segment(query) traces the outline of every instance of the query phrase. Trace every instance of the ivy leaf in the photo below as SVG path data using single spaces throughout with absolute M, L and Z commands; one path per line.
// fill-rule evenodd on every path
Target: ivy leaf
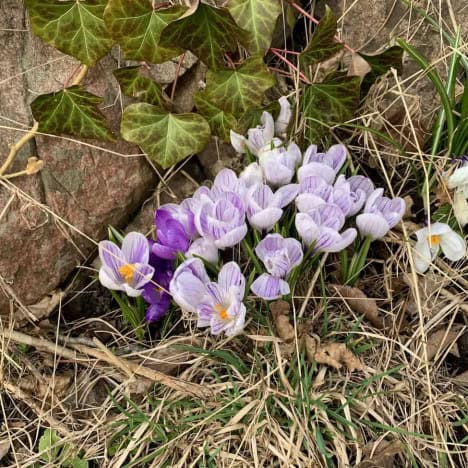
M 42 453 L 41 460 L 51 463 L 53 463 L 57 458 L 61 449 L 61 445 L 58 445 L 61 439 L 55 430 L 49 428 L 44 431 L 44 434 L 40 437 L 38 447 L 40 453 Z
M 344 47 L 343 43 L 336 42 L 334 38 L 336 34 L 337 26 L 337 20 L 328 6 L 327 5 L 325 14 L 316 28 L 305 50 L 299 55 L 299 59 L 303 67 L 311 65 L 328 59 L 337 53 Z
M 275 84 L 275 79 L 263 62 L 262 57 L 251 57 L 245 61 L 238 69 L 224 69 L 217 71 L 208 71 L 206 81 L 207 85 L 204 94 L 204 99 L 209 100 L 217 106 L 235 117 L 239 117 L 249 109 L 260 106 L 265 92 Z
M 393 46 L 378 54 L 368 55 L 360 53 L 359 55 L 365 60 L 367 61 L 371 68 L 370 72 L 365 76 L 362 85 L 362 94 L 365 96 L 373 83 L 377 80 L 378 77 L 386 73 L 391 68 L 395 68 L 400 75 L 403 70 L 403 49 L 399 46 Z
M 112 36 L 122 48 L 127 59 L 146 61 L 152 63 L 162 63 L 183 53 L 183 50 L 173 44 L 162 46 L 160 40 L 162 31 L 168 24 L 177 19 L 186 11 L 187 7 L 179 5 L 157 10 L 153 9 L 151 0 L 110 0 L 104 14 L 104 20 Z
M 214 135 L 225 141 L 230 141 L 230 129 L 238 131 L 239 124 L 235 116 L 230 113 L 225 111 L 206 98 L 205 91 L 200 91 L 194 97 L 194 101 L 199 113 L 206 118 Z
M 188 49 L 196 55 L 211 69 L 217 69 L 224 65 L 223 56 L 225 52 L 231 52 L 236 50 L 238 41 L 240 43 L 245 42 L 245 36 L 247 32 L 237 26 L 229 11 L 225 8 L 218 8 L 199 2 L 194 12 L 168 25 L 163 31 L 161 35 L 161 45 L 168 46 L 176 44 L 184 49 Z
M 324 82 L 313 84 L 305 87 L 302 102 L 303 115 L 305 119 L 306 133 L 306 140 L 310 143 L 318 143 L 321 138 L 328 133 L 328 129 L 330 126 L 342 123 L 351 118 L 359 105 L 360 91 L 360 77 L 350 77 L 343 74 L 339 74 L 328 78 Z
M 92 66 L 109 51 L 114 41 L 109 37 L 103 18 L 104 10 L 108 0 L 89 0 L 85 2 L 76 1 L 42 0 L 25 0 L 26 6 L 29 12 L 33 32 L 44 41 L 61 51 L 76 58 L 88 66 Z
M 164 109 L 169 109 L 169 100 L 165 95 L 160 85 L 150 78 L 142 75 L 142 70 L 140 66 L 131 66 L 114 70 L 113 74 L 119 83 L 122 91 L 126 96 L 134 98 L 140 101 L 149 103 Z
M 145 103 L 139 103 L 128 106 L 123 112 L 121 126 L 121 132 L 124 139 L 129 142 L 138 144 L 149 157 L 166 169 L 192 154 L 199 152 L 208 144 L 210 137 L 210 126 L 202 116 L 193 113 L 181 114 L 176 114 L 165 112 L 155 106 Z
M 39 122 L 39 131 L 57 135 L 63 134 L 85 138 L 91 138 L 111 141 L 115 141 L 115 137 L 107 127 L 106 120 L 102 113 L 98 110 L 98 105 L 104 102 L 102 98 L 85 91 L 79 86 L 73 86 L 60 91 L 48 94 L 38 96 L 31 104 L 32 112 L 35 120 Z
M 277 0 L 229 0 L 226 6 L 234 19 L 239 26 L 250 32 L 250 36 L 246 42 L 247 49 L 253 54 L 257 54 L 264 55 L 266 51 L 270 46 L 277 19 L 282 10 L 281 3 Z

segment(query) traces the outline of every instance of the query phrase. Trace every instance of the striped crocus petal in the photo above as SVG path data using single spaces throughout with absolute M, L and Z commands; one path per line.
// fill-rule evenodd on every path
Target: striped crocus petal
M 266 300 L 275 300 L 281 297 L 290 293 L 290 288 L 287 282 L 284 280 L 266 273 L 264 273 L 257 278 L 252 284 L 250 290 L 257 296 L 262 298 Z

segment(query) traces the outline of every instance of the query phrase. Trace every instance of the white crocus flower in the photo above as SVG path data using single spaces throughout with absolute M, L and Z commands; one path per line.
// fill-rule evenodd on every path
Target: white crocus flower
M 448 178 L 448 187 L 451 189 L 455 189 L 453 204 L 454 214 L 457 220 L 462 227 L 468 224 L 468 165 L 459 168 Z
M 291 106 L 287 98 L 283 95 L 278 101 L 280 105 L 280 112 L 275 122 L 275 131 L 276 135 L 284 138 L 286 135 L 289 123 L 292 115 Z
M 414 248 L 415 252 L 414 259 L 415 263 L 415 267 L 418 272 L 423 273 L 428 269 L 430 264 L 436 257 L 441 249 L 446 258 L 453 261 L 459 260 L 465 256 L 466 252 L 466 244 L 464 239 L 456 233 L 445 223 L 436 222 L 427 227 L 416 231 L 417 241 Z

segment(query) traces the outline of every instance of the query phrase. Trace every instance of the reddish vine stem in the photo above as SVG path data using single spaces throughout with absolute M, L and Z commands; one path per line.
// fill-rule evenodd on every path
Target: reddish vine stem
M 296 55 L 300 55 L 300 52 L 290 50 L 286 49 L 270 48 L 271 51 L 276 51 L 276 52 L 289 54 Z
M 179 58 L 178 64 L 177 66 L 175 78 L 172 87 L 170 99 L 172 103 L 173 99 L 174 101 L 175 92 L 179 76 L 181 67 L 185 57 L 185 51 Z
M 290 2 L 290 5 L 295 9 L 306 17 L 315 24 L 319 24 L 319 21 L 312 15 L 306 11 L 300 6 L 294 2 Z M 339 42 L 343 43 L 344 47 L 349 51 L 352 53 L 356 53 L 356 51 L 338 38 L 339 37 L 335 36 L 335 39 Z
M 303 73 L 290 61 L 289 60 L 274 49 L 270 49 L 271 52 L 285 63 L 292 69 L 296 72 L 303 81 L 308 84 L 311 84 L 311 82 L 304 73 Z

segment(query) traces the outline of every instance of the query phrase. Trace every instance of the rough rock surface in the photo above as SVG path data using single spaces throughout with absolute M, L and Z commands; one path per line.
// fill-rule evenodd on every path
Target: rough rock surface
M 6 314 L 10 309 L 8 305 L 13 296 L 24 305 L 33 304 L 55 288 L 84 260 L 95 250 L 95 242 L 105 237 L 108 224 L 122 226 L 139 207 L 154 186 L 157 178 L 137 147 L 121 142 L 110 144 L 94 141 L 81 141 L 40 135 L 23 148 L 8 172 L 23 170 L 27 157 L 35 155 L 44 161 L 44 169 L 39 174 L 0 182 L 0 314 Z M 77 61 L 58 52 L 33 36 L 29 31 L 28 19 L 21 2 L 14 0 L 2 0 L 0 7 L 2 52 L 0 62 L 0 165 L 8 153 L 8 145 L 19 139 L 24 129 L 31 127 L 32 121 L 29 105 L 36 95 L 61 89 L 77 69 Z M 111 70 L 117 65 L 114 59 L 107 57 L 91 71 L 83 83 L 88 90 L 105 98 L 103 109 L 116 130 L 120 105 L 117 99 L 118 86 L 111 76 Z

